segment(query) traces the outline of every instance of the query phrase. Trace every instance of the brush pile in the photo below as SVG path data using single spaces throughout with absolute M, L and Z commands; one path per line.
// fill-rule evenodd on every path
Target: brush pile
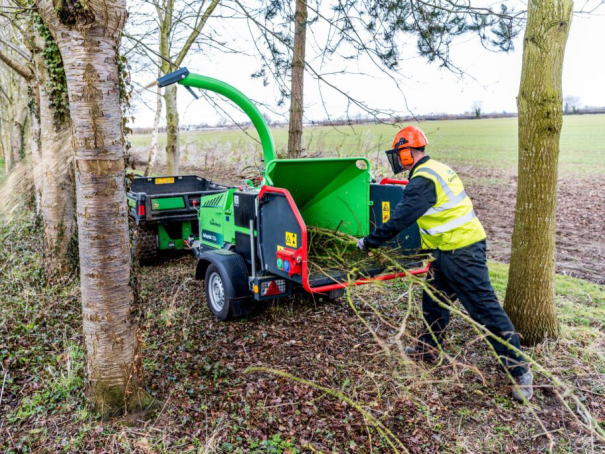
M 383 248 L 360 251 L 356 246 L 358 239 L 350 235 L 321 228 L 308 226 L 308 242 L 309 246 L 308 260 L 309 272 L 311 276 L 331 276 L 336 273 L 350 275 L 357 277 L 375 275 L 377 271 L 381 273 L 389 271 L 400 271 L 411 267 L 428 258 L 428 254 L 423 254 L 413 250 L 404 250 L 400 248 Z

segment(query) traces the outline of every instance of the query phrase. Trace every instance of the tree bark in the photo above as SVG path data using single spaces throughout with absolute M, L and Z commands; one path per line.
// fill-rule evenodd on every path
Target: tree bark
M 43 181 L 42 174 L 43 169 L 41 151 L 41 128 L 40 124 L 39 95 L 39 87 L 36 87 L 36 97 L 37 99 L 35 112 L 31 114 L 31 125 L 30 142 L 29 146 L 31 151 L 31 164 L 33 172 L 33 179 L 35 198 L 36 209 L 35 211 L 37 215 L 41 215 Z
M 29 97 L 27 93 L 28 83 L 20 83 L 18 98 L 15 105 L 11 136 L 11 160 L 14 165 L 22 161 L 24 149 L 25 123 L 26 124 L 28 113 L 28 103 Z
M 124 142 L 118 82 L 117 49 L 127 13 L 125 0 L 90 0 L 76 8 L 55 7 L 52 0 L 37 0 L 38 9 L 60 48 L 66 74 L 71 116 L 74 132 L 75 170 L 83 323 L 83 329 L 87 353 L 87 371 L 91 386 L 91 396 L 98 410 L 105 414 L 136 408 L 143 403 L 141 359 L 135 324 L 132 315 L 134 293 L 131 284 L 131 260 L 130 256 L 125 181 Z
M 10 87 L 13 84 L 6 83 L 6 79 L 2 78 L 5 80 L 0 80 L 0 140 L 2 144 L 5 172 L 8 176 L 11 166 L 11 140 L 12 122 L 7 119 L 12 118 L 12 101 L 9 95 Z M 5 85 L 6 89 L 2 86 Z
M 171 41 L 176 33 L 173 24 L 173 18 L 175 14 L 174 0 L 164 0 L 161 7 L 156 5 L 159 22 L 159 53 L 162 58 L 161 65 L 161 74 L 165 75 L 177 69 L 182 63 L 193 44 L 200 34 L 212 14 L 218 5 L 220 0 L 212 0 L 204 11 L 205 2 L 201 2 L 196 8 L 195 24 L 173 63 L 171 63 Z M 167 165 L 167 171 L 170 176 L 179 174 L 180 154 L 179 129 L 179 120 L 177 104 L 177 85 L 169 85 L 164 92 L 167 127 L 166 149 Z
M 558 336 L 559 329 L 554 300 L 556 203 L 560 131 L 562 127 L 562 71 L 565 47 L 571 22 L 573 1 L 569 0 L 530 0 L 528 7 L 528 20 L 524 40 L 523 65 L 518 99 L 519 151 L 517 198 L 512 243 L 509 278 L 504 307 L 525 344 L 533 344 Z
M 0 115 L 0 142 L 0 146 L 4 160 L 5 173 L 8 174 L 10 170 L 10 148 L 8 144 L 8 134 L 5 133 L 4 120 L 4 115 Z M 0 114 L 5 113 L 2 111 L 0 111 Z
M 167 171 L 168 175 L 178 175 L 179 170 L 180 158 L 179 125 L 179 120 L 177 104 L 177 85 L 173 84 L 165 87 L 164 100 L 165 100 L 167 128 L 166 133 L 166 145 Z
M 159 130 L 162 107 L 162 101 L 161 88 L 158 84 L 156 94 L 156 110 L 154 120 L 154 124 L 152 133 L 150 150 L 148 162 L 143 176 L 150 176 L 153 170 L 156 161 L 158 148 L 159 148 Z
M 44 63 L 41 52 L 46 43 L 40 36 L 32 36 L 30 50 L 33 56 L 35 77 L 37 82 L 37 100 L 40 128 L 39 138 L 40 148 L 39 159 L 34 162 L 34 174 L 41 184 L 41 213 L 44 226 L 45 250 L 45 265 L 49 277 L 54 278 L 72 274 L 78 271 L 75 259 L 77 252 L 75 192 L 73 165 L 73 134 L 70 120 L 58 120 L 51 98 L 48 83 L 50 79 L 49 69 Z
M 306 36 L 307 17 L 308 17 L 306 0 L 296 0 L 295 25 L 295 33 L 292 66 L 291 91 L 291 99 L 289 120 L 288 153 L 288 158 L 299 158 L 302 151 L 303 115 L 304 106 L 303 100 Z
M 44 224 L 46 264 L 48 273 L 53 277 L 68 273 L 73 269 L 73 265 L 70 261 L 70 247 L 74 239 L 76 223 L 74 184 L 73 179 L 73 138 L 70 124 L 57 125 L 54 116 L 47 90 L 45 83 L 40 90 L 40 113 L 42 156 L 42 178 L 44 182 L 42 194 L 42 216 Z
M 179 134 L 179 122 L 177 100 L 177 89 L 176 85 L 170 85 L 165 88 L 164 93 L 164 98 L 166 113 L 167 130 L 166 131 L 166 146 L 167 174 L 172 175 L 177 175 L 179 170 L 180 151 Z M 174 0 L 164 0 L 163 7 L 159 12 L 161 18 L 159 34 L 160 34 L 159 53 L 162 57 L 161 68 L 161 72 L 164 76 L 177 68 L 170 63 L 171 59 L 170 52 L 171 48 L 170 44 L 174 6 Z

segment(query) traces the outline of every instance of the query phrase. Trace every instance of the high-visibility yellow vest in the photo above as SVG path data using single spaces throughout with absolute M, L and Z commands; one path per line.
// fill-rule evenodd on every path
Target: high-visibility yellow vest
M 422 177 L 432 180 L 435 184 L 437 203 L 418 219 L 423 249 L 455 250 L 482 240 L 486 238 L 484 228 L 475 214 L 471 200 L 466 194 L 463 184 L 457 174 L 449 167 L 432 159 L 415 167 L 412 178 Z

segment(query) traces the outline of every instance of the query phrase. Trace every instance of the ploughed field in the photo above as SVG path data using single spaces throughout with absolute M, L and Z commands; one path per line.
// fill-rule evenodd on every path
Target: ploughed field
M 516 191 L 517 157 L 517 118 L 501 118 L 480 120 L 434 121 L 419 124 L 429 137 L 429 155 L 452 166 L 462 177 L 488 234 L 488 254 L 491 259 L 501 262 L 509 261 Z M 603 196 L 605 185 L 605 115 L 565 116 L 561 142 L 557 220 L 557 272 L 605 284 L 605 206 Z M 236 183 L 242 178 L 253 175 L 260 162 L 260 147 L 253 139 L 255 132 L 231 129 L 181 133 L 182 173 L 200 173 L 221 182 Z M 361 155 L 369 157 L 377 178 L 390 175 L 382 150 L 388 149 L 397 128 L 389 125 L 356 125 L 352 127 L 306 127 L 303 141 L 307 156 L 344 156 Z M 133 135 L 131 139 L 136 169 L 144 167 L 150 135 Z M 273 128 L 278 152 L 283 153 L 287 142 L 287 128 Z M 155 173 L 165 173 L 165 164 L 161 157 Z M 164 143 L 166 137 L 160 136 L 160 144 Z

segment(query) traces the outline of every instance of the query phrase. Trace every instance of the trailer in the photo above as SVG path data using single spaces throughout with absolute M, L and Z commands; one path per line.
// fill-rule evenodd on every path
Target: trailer
M 199 176 L 188 175 L 184 176 L 138 177 L 133 179 L 127 197 L 129 208 L 129 217 L 135 228 L 134 237 L 136 256 L 142 265 L 151 263 L 164 250 L 183 250 L 191 240 L 198 238 L 198 229 L 197 210 L 202 196 L 222 193 L 227 187 L 213 182 Z
M 221 320 L 246 315 L 254 302 L 289 296 L 297 291 L 336 297 L 343 294 L 345 287 L 365 284 L 378 280 L 389 280 L 409 274 L 422 274 L 428 272 L 429 262 L 412 259 L 401 264 L 407 270 L 385 274 L 385 267 L 377 267 L 355 277 L 341 270 L 329 270 L 320 274 L 311 272 L 308 261 L 309 241 L 307 229 L 311 226 L 334 230 L 362 238 L 391 218 L 391 212 L 404 195 L 406 180 L 387 180 L 376 183 L 372 180 L 369 161 L 363 157 L 308 159 L 277 159 L 271 131 L 258 109 L 245 95 L 226 83 L 190 72 L 183 68 L 157 80 L 161 87 L 175 83 L 185 86 L 197 99 L 194 88 L 213 91 L 230 99 L 249 116 L 259 135 L 264 152 L 264 170 L 260 186 L 225 187 L 211 194 L 202 194 L 197 210 L 198 232 L 190 246 L 197 259 L 195 278 L 204 281 L 206 300 L 210 311 Z M 386 244 L 387 247 L 399 247 L 414 255 L 421 246 L 418 226 L 414 225 Z

